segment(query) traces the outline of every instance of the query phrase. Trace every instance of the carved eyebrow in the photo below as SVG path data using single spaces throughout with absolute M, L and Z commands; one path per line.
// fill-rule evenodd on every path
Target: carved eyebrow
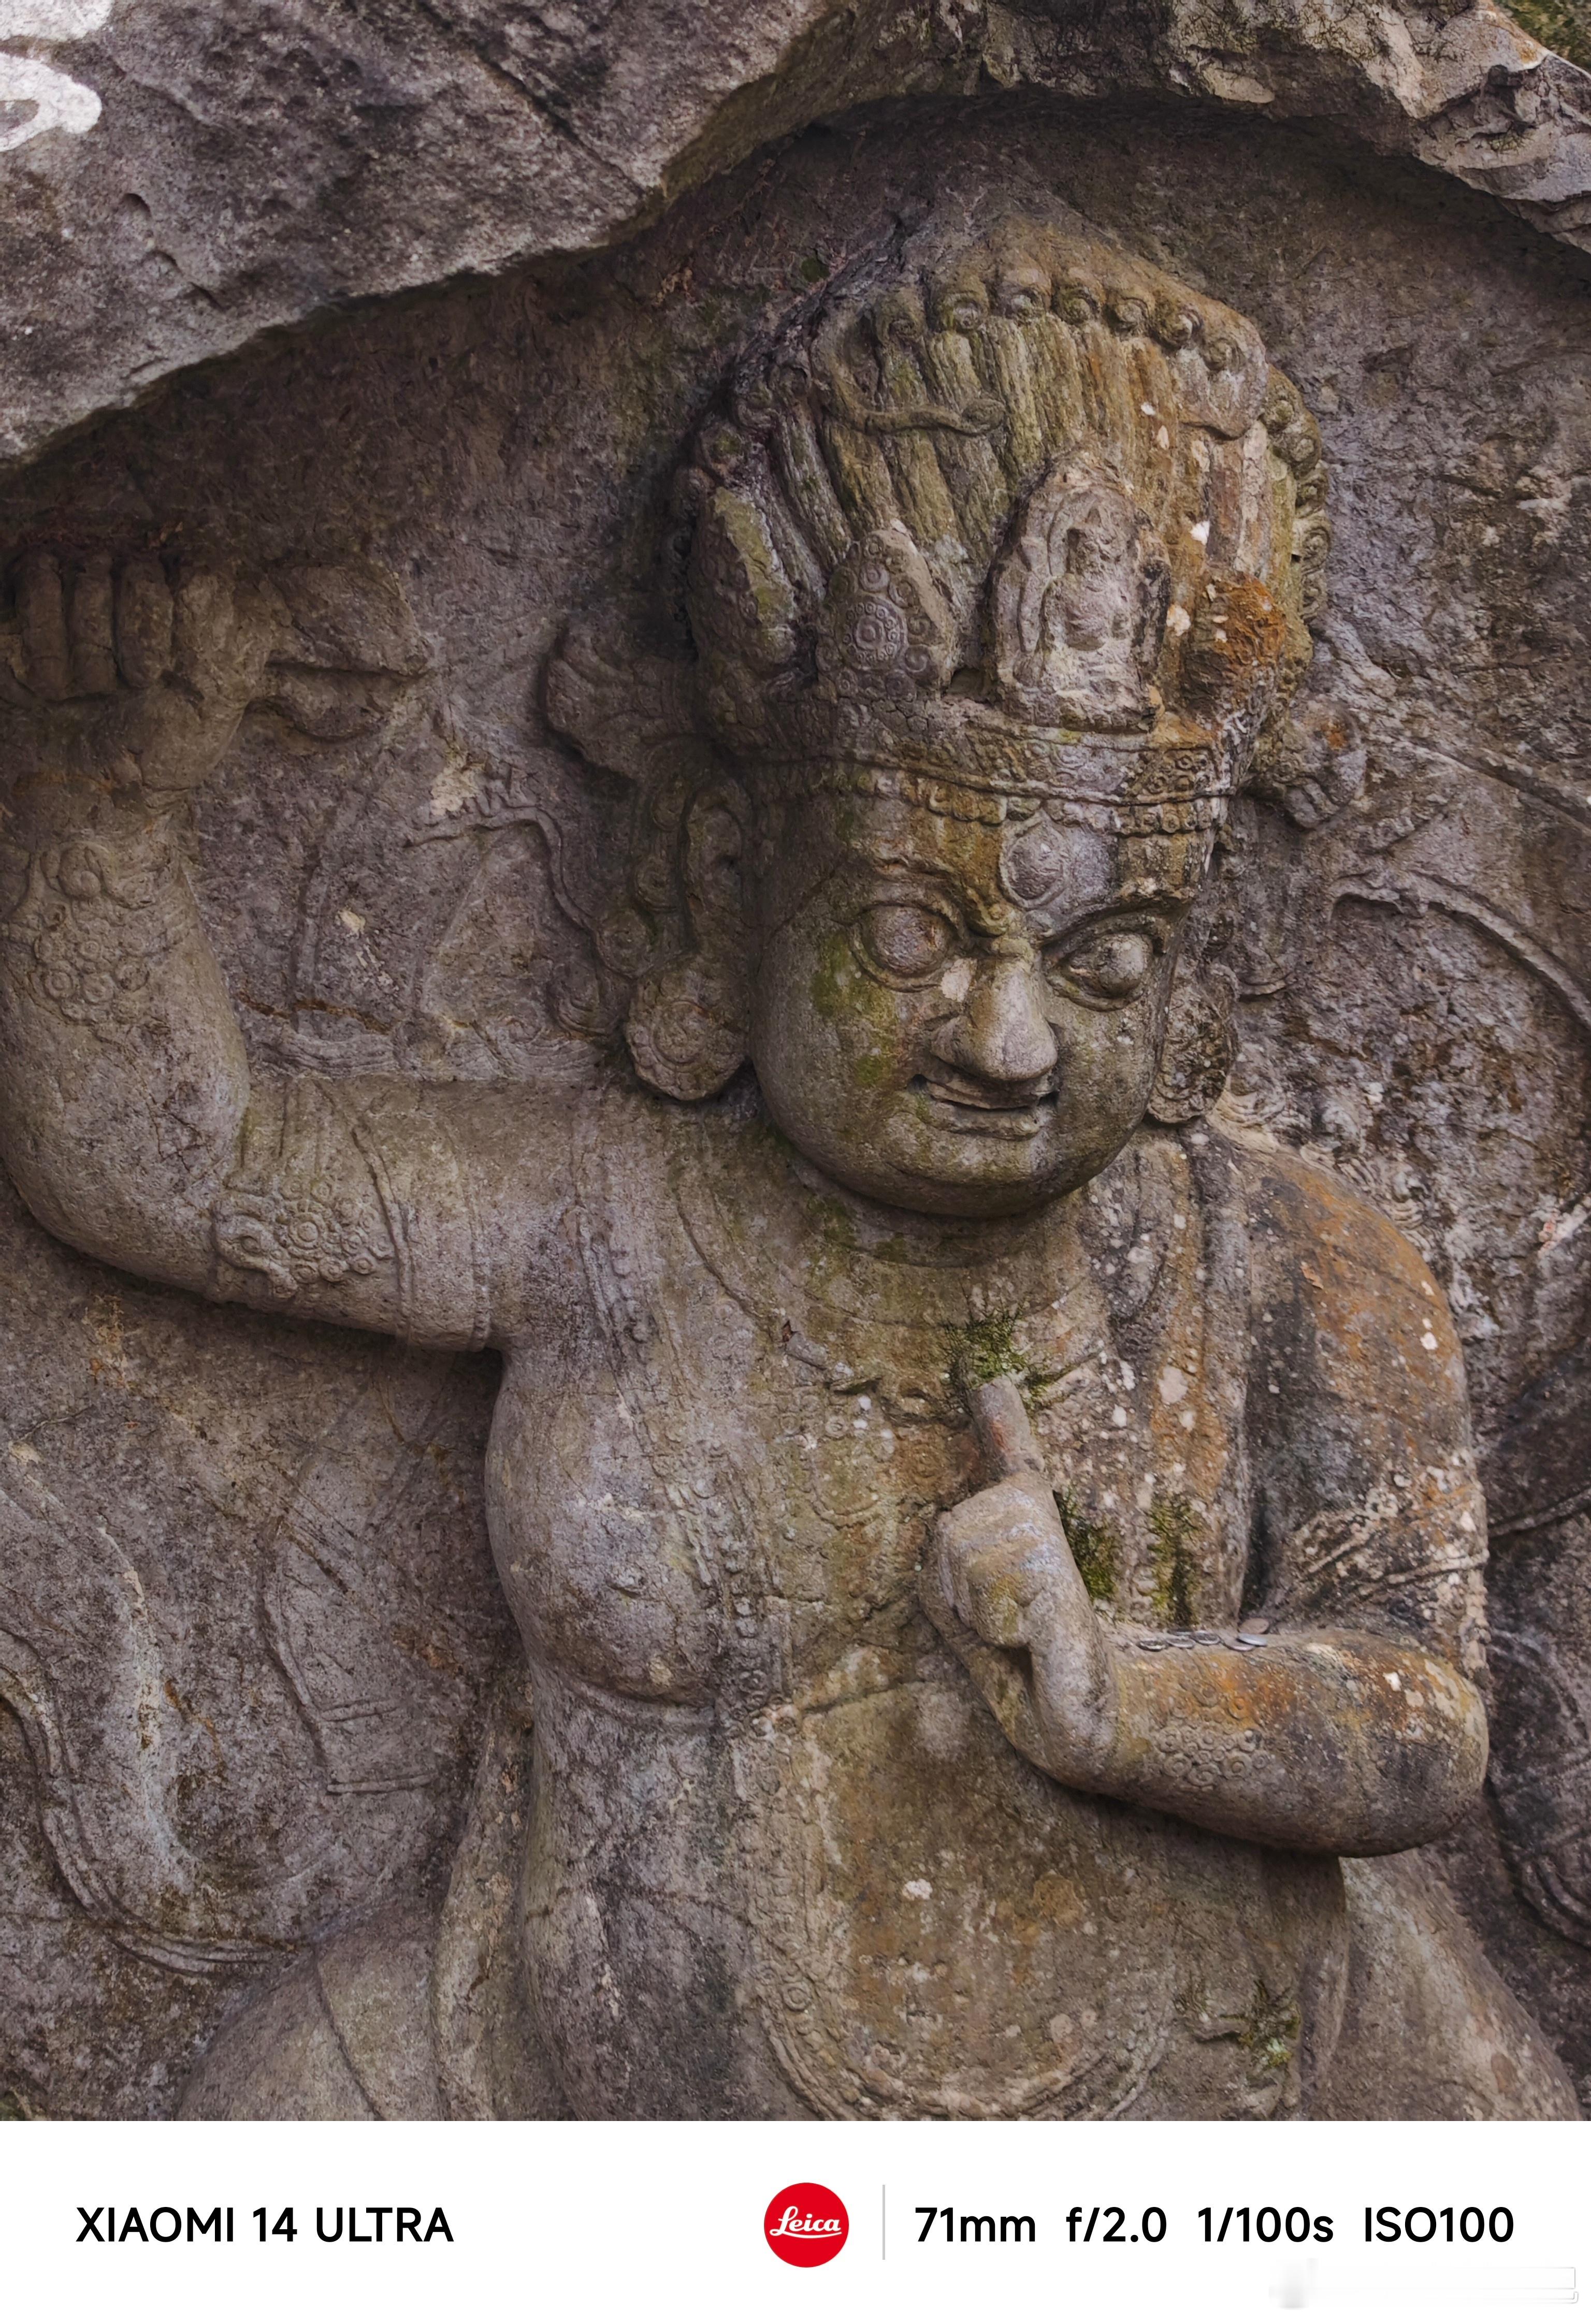
M 1158 898 L 1113 898 L 1105 901 L 1080 905 L 1068 911 L 1057 911 L 1048 902 L 1022 908 L 1022 918 L 1044 945 L 1086 941 L 1093 935 L 1125 926 L 1130 928 L 1150 919 L 1166 927 L 1179 920 L 1179 900 L 1169 895 Z
M 1013 908 L 1000 892 L 994 876 L 976 885 L 964 872 L 912 853 L 909 849 L 881 850 L 865 845 L 855 850 L 855 860 L 864 872 L 880 879 L 914 880 L 939 892 L 940 897 L 973 927 L 986 933 L 1006 929 L 1013 918 Z

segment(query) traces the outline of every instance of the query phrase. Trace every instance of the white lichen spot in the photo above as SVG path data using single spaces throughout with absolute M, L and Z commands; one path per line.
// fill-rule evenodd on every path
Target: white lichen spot
M 1386 1674 L 1386 1683 L 1392 1691 L 1401 1691 L 1402 1683 L 1401 1675 L 1396 1672 Z
M 1421 1335 L 1420 1345 L 1425 1351 L 1433 1352 L 1438 1350 L 1438 1341 L 1434 1333 L 1428 1331 Z
M 0 38 L 60 42 L 80 39 L 103 27 L 112 16 L 115 0 L 0 0 Z
M 432 780 L 430 803 L 434 820 L 445 820 L 458 814 L 476 798 L 479 769 L 460 752 L 450 757 Z
M 1118 1428 L 1125 1428 L 1128 1424 L 1128 1416 L 1124 1407 L 1118 1404 L 1112 1408 L 1112 1425 Z
M 0 52 L 0 108 L 23 112 L 23 116 L 0 133 L 0 153 L 14 151 L 53 129 L 79 136 L 94 127 L 103 107 L 96 91 L 37 58 Z M 102 27 L 111 17 L 115 0 L 0 0 L 0 41 L 21 40 L 47 42 L 81 39 Z
M 1192 538 L 1202 545 L 1207 544 L 1211 528 L 1209 520 L 1206 519 L 1189 526 L 1189 530 Z M 1213 590 L 1207 593 L 1213 597 Z
M 947 969 L 940 982 L 940 988 L 945 999 L 958 1006 L 965 1001 L 970 990 L 974 973 L 974 962 L 963 956 L 953 962 Z
M 902 1886 L 902 1895 L 914 1901 L 925 1902 L 932 1896 L 932 1883 L 923 1878 L 918 1877 L 906 1881 Z
M 1167 632 L 1173 639 L 1186 635 L 1191 626 L 1191 618 L 1184 606 L 1174 603 L 1169 610 L 1166 622 Z
M 1160 1374 L 1158 1387 L 1161 1404 L 1170 1406 L 1182 1402 L 1188 1395 L 1190 1385 L 1188 1376 L 1176 1365 L 1166 1365 Z

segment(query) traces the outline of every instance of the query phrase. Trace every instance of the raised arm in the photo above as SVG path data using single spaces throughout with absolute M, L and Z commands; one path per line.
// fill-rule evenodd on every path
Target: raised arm
M 285 612 L 274 590 L 201 572 L 171 580 L 157 561 L 90 560 L 74 572 L 41 552 L 23 563 L 13 620 L 0 635 L 0 748 L 5 752 L 4 956 L 0 964 L 0 1151 L 26 1203 L 45 1227 L 95 1258 L 216 1298 L 246 1299 L 446 1346 L 479 1341 L 490 1327 L 465 1174 L 436 1107 L 402 1084 L 347 1085 L 313 1077 L 254 1079 L 188 877 L 192 794 L 227 749 L 279 642 Z

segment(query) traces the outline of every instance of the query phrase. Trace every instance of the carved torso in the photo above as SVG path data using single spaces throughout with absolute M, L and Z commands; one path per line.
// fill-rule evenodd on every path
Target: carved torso
M 796 1160 L 755 1111 L 684 1111 L 616 1099 L 578 1129 L 563 1243 L 603 1321 L 596 1368 L 547 1380 L 533 1336 L 511 1351 L 489 1462 L 494 1546 L 537 1676 L 538 1784 L 523 1901 L 526 1955 L 541 2030 L 580 2115 L 1244 2116 L 1296 2109 L 1329 2051 L 1341 1992 L 1343 1905 L 1336 1863 L 1265 1850 L 1062 1788 L 1016 1754 L 919 1607 L 918 1572 L 932 1517 L 978 1484 L 976 1448 L 948 1374 L 954 1334 L 974 1314 L 1006 1313 L 1040 1382 L 1038 1428 L 1079 1551 L 1115 1622 L 1145 1631 L 1233 1627 L 1258 1587 L 1285 1601 L 1286 1578 L 1253 1572 L 1254 1501 L 1244 1425 L 1248 1249 L 1238 1169 L 1219 1139 L 1144 1137 L 1085 1194 L 1026 1221 L 989 1226 L 911 1220 L 843 1201 Z

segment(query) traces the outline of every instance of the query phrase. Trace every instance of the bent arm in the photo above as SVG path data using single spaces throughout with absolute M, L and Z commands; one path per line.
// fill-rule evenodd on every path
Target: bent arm
M 0 976 L 0 1060 L 5 1075 L 0 1150 L 28 1205 L 50 1230 L 94 1257 L 196 1290 L 212 1287 L 211 1211 L 235 1160 L 251 1090 L 243 1042 L 187 880 L 178 825 L 185 811 L 155 813 L 135 798 L 79 781 L 33 783 L 14 798 L 7 825 L 4 974 Z
M 1253 1647 L 1182 1644 L 1154 1653 L 1123 1639 L 1116 1653 L 1119 1705 L 1114 1748 L 1104 1787 L 1119 1797 L 1170 1810 L 1207 1827 L 1275 1845 L 1355 1856 L 1390 1853 L 1431 1841 L 1448 1829 L 1478 1792 L 1485 1772 L 1488 1732 L 1480 1694 L 1451 1665 L 1413 1645 L 1348 1631 L 1283 1634 Z
M 32 783 L 14 799 L 7 830 L 4 972 L 0 975 L 0 1152 L 29 1206 L 46 1227 L 83 1251 L 128 1270 L 222 1299 L 264 1295 L 326 1319 L 398 1331 L 403 1323 L 396 1258 L 367 1159 L 331 1084 L 252 1080 L 244 1045 L 186 873 L 186 807 L 78 780 Z
M 1037 1765 L 1068 1786 L 1175 1814 L 1204 1828 L 1281 1848 L 1357 1856 L 1390 1853 L 1427 1843 L 1448 1829 L 1478 1792 L 1486 1766 L 1487 1727 L 1479 1692 L 1449 1664 L 1411 1644 L 1346 1631 L 1282 1634 L 1247 1646 L 1175 1635 L 1152 1640 L 1102 1630 L 1104 1669 L 1097 1717 L 1085 1724 L 1073 1716 L 1077 1633 L 1050 1615 L 1032 1623 L 1034 1644 L 1024 1655 L 969 1639 L 957 1643 L 1012 1742 Z
M 223 754 L 279 647 L 291 659 L 302 642 L 277 591 L 213 573 L 39 550 L 24 557 L 0 612 L 0 775 L 11 787 L 0 820 L 0 1154 L 40 1222 L 94 1258 L 219 1299 L 239 1299 L 448 1348 L 467 1347 L 534 1312 L 541 1240 L 522 1216 L 517 1176 L 528 1129 L 521 1093 L 429 1089 L 395 1079 L 254 1076 L 187 875 L 192 795 Z M 543 1134 L 537 1148 L 556 1178 L 557 1140 Z
M 1427 1842 L 1448 1828 L 1477 1792 L 1486 1769 L 1487 1728 L 1479 1690 L 1441 1650 L 1459 1628 L 1438 1618 L 1378 1628 L 1289 1608 L 1281 1572 L 1270 1615 L 1230 1634 L 1122 1630 L 1100 1618 L 1078 1572 L 1014 1385 L 1006 1379 L 975 1391 L 975 1413 L 987 1458 L 1006 1475 L 940 1518 L 925 1591 L 930 1613 L 970 1671 L 1013 1745 L 1067 1785 L 1173 1813 L 1203 1827 L 1272 1845 L 1347 1855 L 1385 1854 Z M 1340 1576 L 1344 1554 L 1367 1549 L 1399 1571 L 1435 1580 L 1453 1567 L 1452 1541 L 1473 1538 L 1475 1489 L 1464 1465 L 1449 1458 L 1447 1468 L 1428 1468 L 1421 1508 L 1400 1513 L 1390 1491 L 1368 1512 L 1319 1513 L 1310 1534 L 1311 1564 Z M 1361 1600 L 1374 1619 L 1374 1592 Z

